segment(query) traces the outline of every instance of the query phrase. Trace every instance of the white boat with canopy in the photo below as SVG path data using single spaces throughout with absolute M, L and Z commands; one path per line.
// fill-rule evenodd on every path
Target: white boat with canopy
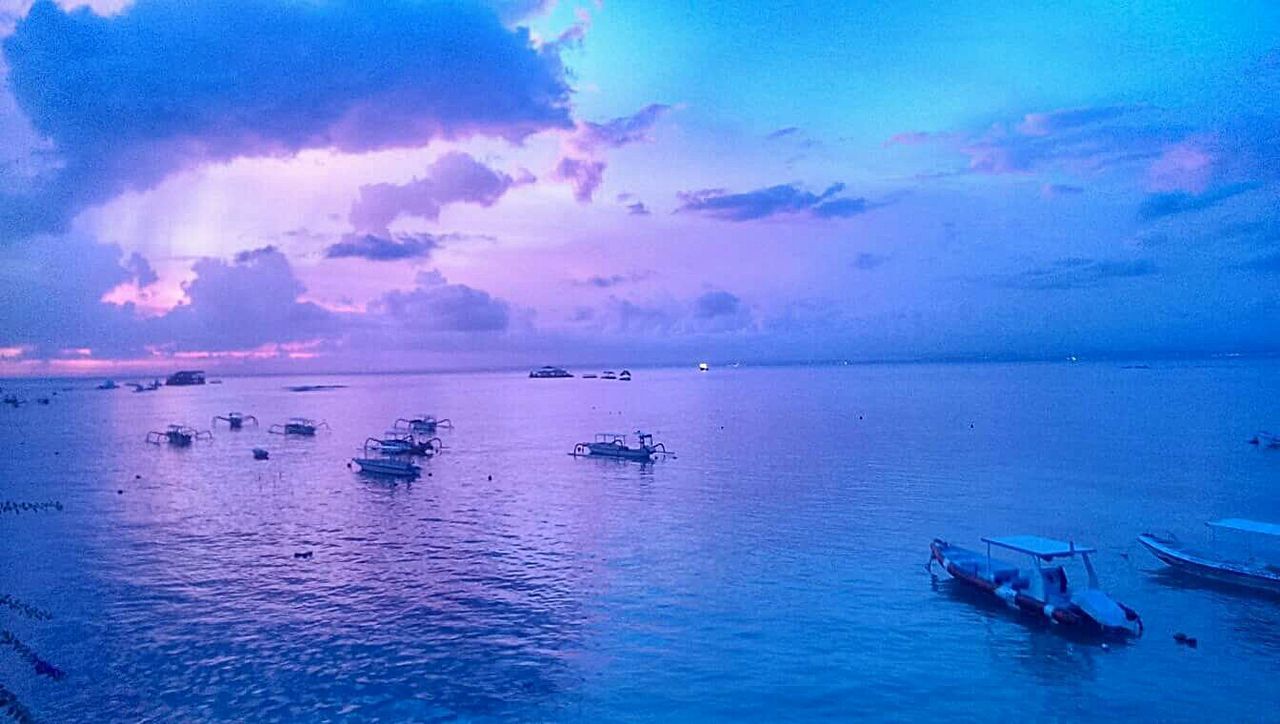
M 1205 578 L 1280 592 L 1280 524 L 1240 518 L 1227 518 L 1205 523 L 1206 527 L 1213 533 L 1214 547 L 1221 548 L 1217 533 L 1241 534 L 1235 542 L 1243 544 L 1243 551 L 1238 555 L 1231 555 L 1220 552 L 1201 551 L 1186 546 L 1173 535 L 1161 536 L 1150 533 L 1141 534 L 1137 540 L 1157 558 L 1174 569 Z
M 972 551 L 936 538 L 931 544 L 930 566 L 936 561 L 955 579 L 992 594 L 1012 608 L 1044 617 L 1051 622 L 1107 635 L 1141 636 L 1143 628 L 1141 618 L 1133 609 L 1113 599 L 1101 590 L 1092 561 L 1096 548 L 1077 546 L 1074 542 L 1056 540 L 1033 535 L 1016 535 L 1000 537 L 984 537 L 985 552 Z M 1074 588 L 1069 582 L 1064 562 L 1080 560 L 1086 574 L 1086 585 Z M 1019 553 L 1029 557 L 1030 565 L 1020 566 L 995 559 L 992 548 Z

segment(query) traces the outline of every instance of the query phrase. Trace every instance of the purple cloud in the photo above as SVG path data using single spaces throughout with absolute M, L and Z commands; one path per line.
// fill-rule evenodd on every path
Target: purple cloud
M 124 263 L 124 267 L 131 273 L 133 282 L 140 288 L 144 288 L 150 286 L 158 281 L 158 276 L 146 258 L 134 251 Z
M 570 127 L 569 90 L 556 51 L 536 48 L 525 28 L 506 29 L 492 9 L 466 1 L 441 4 L 396 0 L 373 4 L 351 1 L 279 4 L 232 0 L 176 9 L 161 0 L 138 0 L 108 19 L 83 9 L 68 12 L 47 0 L 35 3 L 3 44 L 13 94 L 37 131 L 52 141 L 61 166 L 51 179 L 29 194 L 0 196 L 0 226 L 19 236 L 38 229 L 57 229 L 82 208 L 111 198 L 126 189 L 147 189 L 175 171 L 203 163 L 245 156 L 287 155 L 312 147 L 354 152 L 421 145 L 433 139 L 488 135 L 516 141 L 542 129 Z
M 843 183 L 835 183 L 820 194 L 805 191 L 798 184 L 784 184 L 742 193 L 730 193 L 722 189 L 707 189 L 677 194 L 681 203 L 676 212 L 695 213 L 722 220 L 741 222 L 778 216 L 803 214 L 818 218 L 841 218 L 854 216 L 866 212 L 871 206 L 863 198 L 833 198 L 846 189 Z
M 647 216 L 651 214 L 651 212 L 643 202 L 636 201 L 625 205 L 629 215 L 640 216 Z
M 21 244 L 0 246 L 0 287 L 4 303 L 0 305 L 0 347 L 33 346 L 33 357 L 52 357 L 61 348 L 90 348 L 112 354 L 140 354 L 142 350 L 132 305 L 119 306 L 101 301 L 111 290 L 122 284 L 148 281 L 150 265 L 141 257 L 125 260 L 119 247 L 97 243 L 76 233 L 57 239 L 40 237 Z
M 199 259 L 191 268 L 196 277 L 182 286 L 187 300 L 155 321 L 150 335 L 157 345 L 167 350 L 244 350 L 267 344 L 316 339 L 337 332 L 338 321 L 332 313 L 312 303 L 298 300 L 305 290 L 283 253 L 271 246 L 238 253 L 231 262 L 214 258 Z
M 380 236 L 372 234 L 349 234 L 344 236 L 341 241 L 326 248 L 325 257 L 330 259 L 351 258 L 360 258 L 371 261 L 393 261 L 407 259 L 426 259 L 436 249 L 440 247 L 439 238 L 432 234 L 421 233 L 419 234 L 400 234 L 392 236 Z
M 409 331 L 428 332 L 497 332 L 505 330 L 509 325 L 511 313 L 507 302 L 493 297 L 486 292 L 461 284 L 450 284 L 439 272 L 419 272 L 416 287 L 411 291 L 392 290 L 371 305 L 371 311 L 384 315 L 404 325 Z
M 580 202 L 587 203 L 591 201 L 596 190 L 603 181 L 603 173 L 606 166 L 605 162 L 562 157 L 553 171 L 552 175 L 555 179 L 569 183 L 574 190 L 574 197 Z
M 578 286 L 588 286 L 602 289 L 615 287 L 623 284 L 639 282 L 654 277 L 653 271 L 634 271 L 626 274 L 596 275 L 591 276 L 584 280 L 571 282 Z
M 574 190 L 574 196 L 580 202 L 589 203 L 603 180 L 603 175 L 606 165 L 603 154 L 606 149 L 618 148 L 636 142 L 649 140 L 648 132 L 663 115 L 670 110 L 670 105 L 652 104 L 629 116 L 619 117 L 603 123 L 579 122 L 574 133 L 566 141 L 567 152 L 562 155 L 552 173 L 553 178 L 570 184 Z
M 429 166 L 426 175 L 404 184 L 379 183 L 360 187 L 360 195 L 350 210 L 349 219 L 356 231 L 388 236 L 388 227 L 399 216 L 408 215 L 437 220 L 444 205 L 465 202 L 487 207 L 497 202 L 515 183 L 511 176 L 485 166 L 466 153 L 451 152 L 442 156 Z

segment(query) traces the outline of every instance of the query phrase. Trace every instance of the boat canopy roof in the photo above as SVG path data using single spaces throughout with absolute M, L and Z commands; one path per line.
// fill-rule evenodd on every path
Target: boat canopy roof
M 988 544 L 1047 559 L 1094 553 L 1097 549 L 1086 547 L 1078 546 L 1073 543 L 1031 535 L 1017 535 L 1000 537 L 985 537 L 981 539 Z
M 1210 527 L 1229 529 L 1243 532 L 1280 537 L 1280 524 L 1264 522 L 1238 518 L 1228 518 L 1215 521 L 1210 521 L 1205 524 Z

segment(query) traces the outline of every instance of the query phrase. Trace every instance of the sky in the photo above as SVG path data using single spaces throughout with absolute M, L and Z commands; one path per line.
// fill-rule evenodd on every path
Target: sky
M 1280 349 L 1280 7 L 1275 2 L 1063 3 L 784 2 L 678 3 L 655 0 L 211 0 L 197 4 L 172 0 L 0 1 L 0 375 L 129 375 L 196 366 L 222 373 L 378 371 L 509 367 L 832 361 L 1274 354 Z

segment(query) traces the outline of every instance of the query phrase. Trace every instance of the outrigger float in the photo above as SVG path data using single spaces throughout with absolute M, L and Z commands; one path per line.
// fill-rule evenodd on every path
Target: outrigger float
M 660 456 L 675 455 L 667 450 L 662 442 L 655 443 L 652 434 L 636 431 L 639 445 L 635 447 L 627 446 L 626 435 L 611 433 L 598 433 L 592 442 L 578 443 L 571 454 L 576 457 L 580 456 L 599 457 L 633 461 L 649 462 Z
M 392 426 L 396 432 L 408 431 L 413 433 L 426 434 L 430 435 L 435 433 L 439 427 L 452 429 L 453 425 L 449 418 L 439 419 L 431 415 L 420 415 L 413 418 L 398 418 Z
M 219 421 L 225 422 L 231 430 L 241 430 L 246 422 L 251 421 L 255 427 L 259 426 L 257 418 L 251 415 L 245 415 L 239 412 L 231 412 L 224 416 L 215 416 L 210 424 L 215 427 Z
M 423 440 L 416 439 L 412 433 L 405 433 L 397 431 L 389 431 L 386 437 L 378 438 L 371 437 L 366 439 L 364 446 L 365 453 L 376 452 L 386 455 L 406 455 L 426 457 L 431 457 L 439 453 L 443 448 L 442 441 L 435 437 Z
M 317 429 L 322 428 L 329 429 L 327 422 L 322 421 L 318 422 L 309 418 L 295 417 L 283 424 L 273 424 L 268 429 L 269 433 L 274 434 L 311 437 L 316 435 Z
M 198 440 L 212 440 L 212 435 L 210 431 L 199 431 L 189 426 L 177 424 L 170 424 L 165 431 L 152 431 L 147 433 L 146 442 L 152 444 L 160 445 L 165 443 L 178 447 L 186 447 Z
M 392 478 L 407 479 L 415 479 L 419 477 L 422 469 L 417 465 L 408 462 L 391 459 L 379 458 L 352 458 L 351 462 L 358 466 L 360 473 Z
M 950 544 L 938 538 L 931 542 L 930 570 L 935 561 L 956 580 L 992 594 L 1012 608 L 1043 617 L 1053 623 L 1073 627 L 1085 632 L 1109 636 L 1138 637 L 1142 635 L 1143 623 L 1136 611 L 1114 600 L 1100 589 L 1091 558 L 1096 549 L 1077 546 L 1073 543 L 1028 535 L 982 538 L 987 547 L 985 554 Z M 1087 583 L 1083 590 L 1073 590 L 1068 581 L 1065 568 L 1059 561 L 1079 558 L 1087 575 Z M 994 558 L 991 551 L 993 547 L 1030 556 L 1033 565 L 1022 568 Z
M 1145 532 L 1136 539 L 1158 559 L 1175 570 L 1208 579 L 1272 591 L 1280 592 L 1280 565 L 1256 558 L 1253 551 L 1252 538 L 1245 538 L 1249 542 L 1246 560 L 1233 560 L 1214 553 L 1203 552 L 1188 548 L 1173 536 L 1160 536 Z M 1280 524 L 1236 518 L 1229 518 L 1205 523 L 1212 532 L 1223 530 L 1280 541 Z

